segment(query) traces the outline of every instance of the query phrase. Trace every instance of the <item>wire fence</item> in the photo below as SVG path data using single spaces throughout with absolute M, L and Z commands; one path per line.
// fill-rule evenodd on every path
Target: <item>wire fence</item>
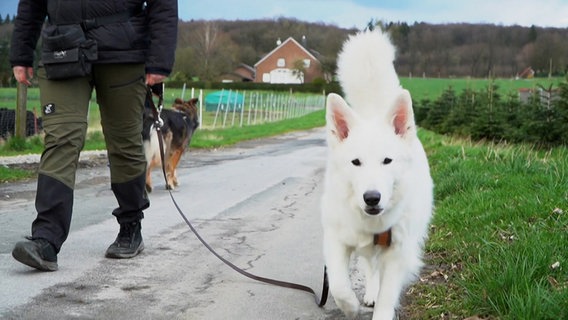
M 215 101 L 204 97 L 204 91 L 201 89 L 191 89 L 191 93 L 190 98 L 198 97 L 199 103 L 199 117 L 202 127 L 210 129 L 232 127 L 240 127 L 267 123 L 289 119 L 297 118 L 312 112 L 320 110 L 325 107 L 325 93 L 319 94 L 311 94 L 288 92 L 290 93 L 258 91 L 254 91 L 222 90 L 211 94 L 215 94 Z M 185 90 L 181 93 L 181 98 L 184 100 Z
M 183 89 L 167 88 L 168 95 L 164 108 L 170 108 L 170 104 L 176 98 L 189 99 L 198 97 L 198 116 L 202 128 L 209 129 L 236 127 L 243 127 L 289 119 L 297 118 L 312 112 L 325 108 L 325 93 L 318 94 L 310 93 L 263 91 L 254 91 L 224 90 L 216 91 L 192 88 L 187 91 L 184 85 Z M 0 143 L 13 136 L 16 120 L 15 101 L 16 91 L 14 87 L 0 90 L 0 130 Z M 32 88 L 28 93 L 26 123 L 26 136 L 42 133 L 42 122 L 37 88 Z M 100 114 L 96 99 L 92 98 L 89 107 L 88 132 L 101 131 Z M 212 94 L 217 94 L 217 99 L 212 104 L 207 97 Z

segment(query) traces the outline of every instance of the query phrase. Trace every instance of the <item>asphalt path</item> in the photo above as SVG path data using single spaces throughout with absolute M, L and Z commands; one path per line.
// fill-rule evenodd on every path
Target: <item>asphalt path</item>
M 305 319 L 344 319 L 330 296 L 324 309 L 316 306 L 313 296 L 302 291 L 271 286 L 247 278 L 230 269 L 203 247 L 176 211 L 159 170 L 153 173 L 154 191 L 150 194 L 151 206 L 145 213 L 142 230 L 146 249 L 136 258 L 124 260 L 106 259 L 103 254 L 118 232 L 118 225 L 110 213 L 117 204 L 109 188 L 108 169 L 102 160 L 98 165 L 91 165 L 78 171 L 71 232 L 58 257 L 60 269 L 56 272 L 39 272 L 16 262 L 11 256 L 13 245 L 28 234 L 35 215 L 33 200 L 36 181 L 0 185 L 0 319 Z M 272 138 L 246 142 L 233 147 L 216 150 L 192 150 L 184 156 L 177 171 L 181 185 L 172 193 L 176 201 L 203 237 L 225 258 L 253 274 L 306 285 L 320 294 L 323 274 L 323 259 L 321 251 L 321 229 L 319 204 L 326 153 L 323 129 L 316 129 Z M 361 318 L 370 319 L 370 310 L 365 310 Z M 360 277 L 355 273 L 356 288 Z

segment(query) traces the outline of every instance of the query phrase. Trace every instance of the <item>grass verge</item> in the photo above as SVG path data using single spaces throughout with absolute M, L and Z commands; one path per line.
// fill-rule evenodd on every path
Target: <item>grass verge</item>
M 435 186 L 436 209 L 427 249 L 428 265 L 420 282 L 411 288 L 411 304 L 406 307 L 405 312 L 409 319 L 462 319 L 473 316 L 486 319 L 568 319 L 568 198 L 568 150 L 564 147 L 551 150 L 537 150 L 529 146 L 486 143 L 439 136 L 422 130 L 421 137 L 428 154 Z

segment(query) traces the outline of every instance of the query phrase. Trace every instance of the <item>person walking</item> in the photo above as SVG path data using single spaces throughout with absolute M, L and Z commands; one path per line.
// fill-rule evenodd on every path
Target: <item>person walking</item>
M 160 83 L 170 74 L 174 60 L 177 36 L 178 9 L 176 0 L 19 0 L 9 57 L 16 82 L 30 86 L 32 77 L 37 76 L 42 107 L 43 127 L 45 133 L 44 148 L 39 165 L 35 203 L 37 215 L 31 226 L 31 237 L 16 243 L 11 255 L 19 262 L 42 271 L 54 271 L 58 269 L 57 256 L 69 233 L 73 208 L 75 177 L 80 153 L 84 145 L 88 123 L 88 109 L 93 90 L 100 110 L 102 128 L 105 139 L 110 170 L 111 188 L 119 206 L 112 211 L 120 226 L 119 234 L 104 254 L 109 258 L 131 258 L 139 254 L 144 248 L 141 232 L 141 221 L 149 204 L 145 189 L 145 177 L 146 163 L 141 135 L 144 104 L 148 86 Z M 34 75 L 34 54 L 40 35 L 42 39 L 42 48 L 37 73 Z

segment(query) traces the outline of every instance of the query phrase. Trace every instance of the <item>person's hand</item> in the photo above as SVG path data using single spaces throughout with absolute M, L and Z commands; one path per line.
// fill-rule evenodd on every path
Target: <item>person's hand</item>
M 163 75 L 157 74 L 146 74 L 146 84 L 149 86 L 151 86 L 155 84 L 163 82 L 167 77 Z
M 30 79 L 32 79 L 34 74 L 33 69 L 33 67 L 18 66 L 14 66 L 13 69 L 13 73 L 16 80 L 19 83 L 26 84 L 24 85 L 30 86 L 31 84 Z

